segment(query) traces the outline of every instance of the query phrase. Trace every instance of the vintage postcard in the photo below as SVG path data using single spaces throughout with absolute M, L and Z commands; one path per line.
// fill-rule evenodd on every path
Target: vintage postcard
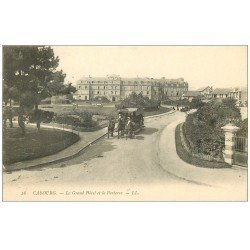
M 247 93 L 247 46 L 30 46 L 12 46 L 4 45 L 2 49 L 3 71 L 2 134 L 3 152 L 2 174 L 3 178 L 3 201 L 247 201 L 248 140 Z

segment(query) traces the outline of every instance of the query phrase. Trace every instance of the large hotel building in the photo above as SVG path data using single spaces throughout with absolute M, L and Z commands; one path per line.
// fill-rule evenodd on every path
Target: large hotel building
M 180 99 L 188 90 L 188 84 L 183 78 L 173 79 L 159 78 L 161 79 L 147 78 L 123 78 L 117 75 L 112 75 L 105 77 L 83 77 L 77 81 L 77 90 L 75 94 L 74 93 L 74 98 L 78 100 L 91 100 L 95 99 L 99 97 L 105 97 L 111 101 L 119 101 L 125 98 L 134 92 L 138 94 L 142 93 L 143 96 L 147 96 L 151 99 L 162 100 L 167 97 L 171 99 Z

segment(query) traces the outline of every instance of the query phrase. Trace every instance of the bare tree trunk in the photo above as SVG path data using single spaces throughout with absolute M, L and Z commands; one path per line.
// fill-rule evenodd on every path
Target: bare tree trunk
M 9 99 L 10 105 L 10 112 L 9 116 L 10 128 L 13 128 L 13 115 L 12 102 L 11 98 Z

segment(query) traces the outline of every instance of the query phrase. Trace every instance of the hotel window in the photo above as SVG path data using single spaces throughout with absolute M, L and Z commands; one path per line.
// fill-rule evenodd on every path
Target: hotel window
M 98 94 L 101 92 L 97 91 L 97 95 Z
M 85 89 L 87 89 L 87 86 L 85 86 Z

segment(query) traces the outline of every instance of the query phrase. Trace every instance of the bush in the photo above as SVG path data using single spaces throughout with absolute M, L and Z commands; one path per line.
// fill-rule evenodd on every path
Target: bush
M 181 108 L 180 111 L 182 112 L 186 112 L 190 110 L 191 109 L 187 106 L 188 107 Z
M 193 98 L 190 104 L 190 108 L 192 109 L 196 109 L 200 108 L 204 106 L 204 104 L 200 98 L 196 97 L 197 98 Z
M 41 110 L 39 109 L 39 110 L 35 111 L 37 110 L 32 110 L 32 111 L 29 115 L 29 121 L 32 123 L 36 122 L 38 119 L 42 122 L 46 123 L 50 123 L 53 119 L 54 115 L 54 112 Z
M 107 97 L 103 96 L 99 96 L 98 98 L 98 96 L 94 98 L 94 101 L 104 103 L 110 103 L 110 101 Z
M 170 100 L 172 99 L 167 98 L 169 99 L 167 99 L 162 101 L 161 103 L 166 105 L 177 106 L 177 105 L 180 106 L 190 106 L 190 101 L 189 103 L 188 99 Z
M 84 111 L 86 112 L 75 112 L 75 114 L 66 114 L 56 115 L 54 119 L 54 122 L 61 124 L 69 125 L 74 127 L 91 128 L 95 127 L 97 126 L 97 122 L 92 120 L 92 114 L 88 112 Z
M 146 111 L 150 111 L 159 109 L 160 105 L 160 102 L 155 100 L 152 100 L 147 97 L 146 97 L 141 94 L 131 93 L 128 97 L 123 100 L 120 104 L 116 105 L 117 110 L 118 109 L 129 108 L 138 108 L 143 109 Z
M 220 128 L 226 125 L 230 121 L 238 121 L 241 117 L 239 108 L 236 105 L 235 100 L 231 99 L 225 99 L 221 102 L 214 102 L 205 104 L 204 103 L 202 107 L 198 108 L 197 112 L 189 115 L 186 120 L 183 127 L 186 138 L 190 142 L 190 146 L 191 150 L 195 153 L 202 153 L 206 155 L 211 155 L 212 157 L 216 157 L 223 158 L 224 140 L 224 131 Z

